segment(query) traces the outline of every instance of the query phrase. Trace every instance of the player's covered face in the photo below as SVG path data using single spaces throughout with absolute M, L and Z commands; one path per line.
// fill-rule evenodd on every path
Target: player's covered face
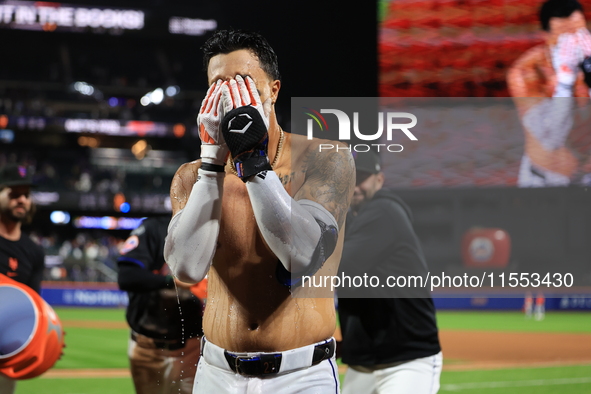
M 578 29 L 586 27 L 586 22 L 584 14 L 580 11 L 576 10 L 568 17 L 564 18 L 560 18 L 556 17 L 550 18 L 549 25 L 550 29 L 549 31 L 552 36 L 557 36 L 566 33 L 575 33 Z
M 273 104 L 276 100 L 279 87 L 279 81 L 273 81 L 260 66 L 258 58 L 250 51 L 245 49 L 232 52 L 225 54 L 220 54 L 211 58 L 209 63 L 207 73 L 209 86 L 219 80 L 228 81 L 239 75 L 244 77 L 249 76 L 254 80 L 262 103 L 270 99 Z
M 14 221 L 22 221 L 26 219 L 31 209 L 30 186 L 13 186 L 4 188 L 0 193 L 0 214 L 4 219 L 4 217 Z

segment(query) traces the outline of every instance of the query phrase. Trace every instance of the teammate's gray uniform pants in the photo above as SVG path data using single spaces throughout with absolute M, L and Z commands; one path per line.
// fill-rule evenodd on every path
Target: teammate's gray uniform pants
M 16 380 L 11 379 L 1 374 L 0 375 L 0 393 L 3 394 L 13 394 L 15 391 L 16 384 Z
M 135 388 L 137 394 L 190 394 L 193 387 L 197 361 L 200 353 L 200 347 L 199 338 L 188 339 L 184 347 L 176 350 L 159 349 L 150 344 L 150 338 L 139 335 L 138 342 L 129 339 L 128 355 Z
M 438 392 L 440 385 L 440 378 L 442 366 L 442 354 L 440 351 L 438 354 L 431 356 L 397 364 L 393 366 L 365 372 L 361 372 L 351 367 L 347 370 L 343 384 L 342 394 L 384 394 L 388 393 L 405 394 L 434 394 Z

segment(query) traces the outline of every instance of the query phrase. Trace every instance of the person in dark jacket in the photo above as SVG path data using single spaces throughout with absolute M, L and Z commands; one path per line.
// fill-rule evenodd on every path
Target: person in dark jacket
M 32 218 L 34 211 L 30 190 L 33 185 L 32 179 L 26 167 L 8 163 L 0 172 L 0 274 L 4 275 L 31 288 L 36 292 L 40 293 L 44 267 L 44 250 L 22 231 L 22 225 Z M 16 381 L 0 373 L 0 394 L 13 394 L 16 389 Z
M 438 335 L 434 305 L 429 293 L 419 287 L 395 288 L 379 285 L 360 288 L 355 292 L 345 289 L 338 289 L 338 306 L 342 338 L 341 349 L 342 361 L 349 365 L 343 385 L 343 394 L 372 393 L 432 394 L 438 392 L 442 361 L 442 356 Z M 383 285 L 389 277 L 427 276 L 428 270 L 420 244 L 412 226 L 412 215 L 408 206 L 393 192 L 383 189 L 384 179 L 379 155 L 374 152 L 363 152 L 355 156 L 357 174 L 356 187 L 350 211 L 347 217 L 347 228 L 339 275 L 378 277 Z
M 121 251 L 117 262 L 119 270 L 118 281 L 120 289 L 129 292 L 129 301 L 126 317 L 131 330 L 128 352 L 132 376 L 137 394 L 166 394 L 171 393 L 188 394 L 192 392 L 200 350 L 200 339 L 202 332 L 202 301 L 192 293 L 197 291 L 188 284 L 179 281 L 171 275 L 163 256 L 163 249 L 170 216 L 160 216 L 146 219 L 131 233 Z

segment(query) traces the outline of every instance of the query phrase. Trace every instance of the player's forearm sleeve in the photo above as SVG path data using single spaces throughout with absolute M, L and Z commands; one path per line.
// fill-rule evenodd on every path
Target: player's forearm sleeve
M 204 278 L 208 271 L 216 250 L 221 214 L 221 206 L 225 173 L 198 170 L 198 180 L 194 185 L 185 207 L 174 216 L 169 225 L 164 250 L 164 256 L 166 261 L 174 274 L 179 280 L 190 283 L 199 282 Z
M 259 174 L 246 183 L 247 188 L 258 226 L 267 244 L 281 262 L 287 271 L 294 273 L 306 272 L 311 265 L 317 265 L 316 259 L 319 254 L 317 250 L 321 242 L 325 228 L 334 228 L 338 233 L 338 226 L 334 216 L 321 205 L 311 200 L 303 200 L 295 201 L 284 188 L 275 172 L 267 171 Z M 326 257 L 330 256 L 335 246 L 332 250 L 326 251 Z
M 523 123 L 530 133 L 534 135 L 545 149 L 550 150 L 555 150 L 563 146 L 573 126 L 573 112 L 575 103 L 573 98 L 561 97 L 563 98 L 549 98 L 534 106 L 526 112 L 523 118 Z

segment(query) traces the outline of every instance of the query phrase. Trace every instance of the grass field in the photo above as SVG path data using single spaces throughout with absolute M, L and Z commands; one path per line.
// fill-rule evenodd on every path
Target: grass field
M 126 353 L 129 332 L 124 325 L 124 309 L 75 309 L 55 308 L 64 323 L 67 347 L 63 359 L 58 361 L 53 371 L 77 369 L 125 369 L 128 365 Z M 550 393 L 591 393 L 591 365 L 573 365 L 538 368 L 522 368 L 456 371 L 444 370 L 441 379 L 441 393 L 527 394 Z M 438 322 L 441 330 L 467 330 L 523 332 L 574 333 L 591 333 L 591 313 L 548 313 L 543 321 L 526 320 L 521 313 L 503 312 L 438 312 Z M 48 375 L 18 383 L 16 394 L 133 394 L 132 378 L 126 377 L 99 378 L 77 377 L 52 377 Z M 444 366 L 453 364 L 454 360 L 445 359 L 444 348 Z M 111 328 L 102 328 L 106 321 Z
M 547 313 L 545 319 L 541 321 L 536 321 L 533 319 L 525 319 L 523 314 L 519 312 L 491 312 L 469 311 L 454 312 L 448 311 L 442 311 L 437 314 L 439 329 L 453 329 L 472 330 L 521 332 L 576 333 L 591 333 L 591 313 L 579 312 L 555 312 Z
M 524 394 L 575 393 L 579 394 L 591 393 L 591 365 L 583 366 L 540 368 L 508 369 L 487 371 L 444 371 L 441 378 L 441 386 L 440 393 L 456 393 L 469 394 L 482 393 L 491 394 L 495 393 L 504 394 Z

